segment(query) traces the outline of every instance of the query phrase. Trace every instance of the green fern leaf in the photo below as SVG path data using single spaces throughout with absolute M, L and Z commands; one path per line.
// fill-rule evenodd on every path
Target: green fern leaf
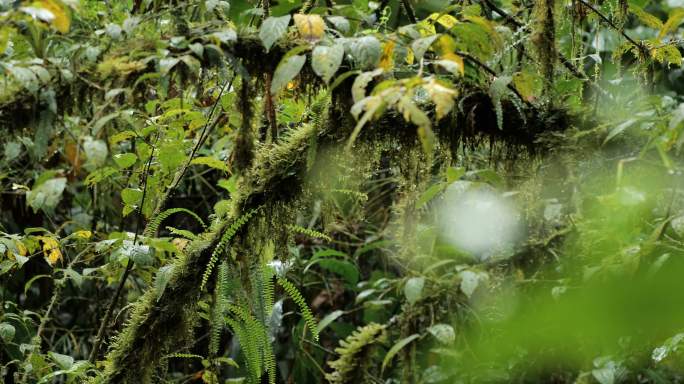
M 278 283 L 282 286 L 285 291 L 293 300 L 299 307 L 306 325 L 309 329 L 312 334 L 315 341 L 319 341 L 319 336 L 317 324 L 310 309 L 307 304 L 303 297 L 299 291 L 291 282 L 284 278 L 279 277 L 277 279 Z

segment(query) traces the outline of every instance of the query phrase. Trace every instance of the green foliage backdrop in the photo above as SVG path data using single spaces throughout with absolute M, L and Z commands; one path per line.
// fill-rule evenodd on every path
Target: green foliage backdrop
M 684 381 L 684 282 L 684 195 L 681 191 L 684 99 L 681 64 L 684 2 L 640 0 L 308 0 L 0 0 L 0 381 L 7 383 L 267 383 L 672 383 Z

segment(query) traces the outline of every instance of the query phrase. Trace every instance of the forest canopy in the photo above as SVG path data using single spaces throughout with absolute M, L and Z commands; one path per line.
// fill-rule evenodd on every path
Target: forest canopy
M 682 69 L 684 0 L 135 0 L 0 0 L 0 382 L 7 383 L 671 383 L 684 382 L 684 194 L 679 190 L 684 163 L 680 153 L 684 140 L 684 79 Z

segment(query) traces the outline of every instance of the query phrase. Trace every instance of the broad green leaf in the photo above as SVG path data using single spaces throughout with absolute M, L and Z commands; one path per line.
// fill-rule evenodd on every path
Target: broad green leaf
M 625 131 L 628 128 L 635 124 L 637 120 L 632 118 L 625 121 L 624 121 L 612 129 L 606 137 L 603 142 L 604 145 L 611 140 L 621 133 Z
M 415 205 L 418 209 L 422 207 L 429 202 L 442 191 L 446 188 L 447 184 L 445 183 L 439 183 L 429 187 L 426 191 L 422 193 L 418 200 L 417 200 Z
M 111 167 L 105 167 L 100 169 L 99 169 L 92 172 L 85 178 L 84 183 L 85 185 L 90 187 L 107 179 L 113 175 L 117 174 L 119 172 L 115 168 Z
M 285 33 L 291 18 L 290 14 L 279 17 L 268 17 L 262 24 L 259 32 L 259 36 L 266 50 L 269 51 L 273 44 L 279 40 Z
M 319 321 L 318 326 L 318 331 L 319 333 L 338 318 L 343 315 L 344 315 L 344 311 L 340 310 L 335 310 L 327 315 L 322 319 Z
M 137 135 L 134 131 L 128 130 L 114 134 L 109 138 L 110 144 L 115 144 L 133 137 L 136 137 Z
M 139 205 L 142 198 L 143 192 L 140 188 L 126 188 L 121 191 L 121 196 L 123 201 L 126 205 L 137 206 Z
M 400 340 L 394 345 L 392 347 L 388 352 L 384 359 L 382 364 L 381 371 L 383 371 L 397 353 L 407 345 L 421 336 L 417 334 L 414 334 Z
M 103 165 L 107 159 L 108 151 L 106 143 L 102 140 L 96 140 L 91 137 L 86 137 L 83 143 L 83 148 L 86 155 L 87 160 L 87 164 L 90 169 L 97 168 Z
M 137 155 L 133 153 L 121 153 L 123 154 L 118 154 L 113 156 L 113 159 L 119 168 L 124 169 L 129 167 L 133 165 L 137 160 Z
M 460 290 L 469 298 L 470 298 L 479 285 L 479 274 L 468 270 L 465 270 L 461 272 L 460 271 L 459 275 L 461 279 L 460 286 Z
M 55 208 L 61 199 L 64 190 L 66 186 L 66 178 L 61 177 L 48 180 L 42 183 L 30 191 L 26 195 L 27 203 L 34 211 L 43 210 L 51 211 Z
M 334 76 L 341 64 L 344 56 L 344 49 L 342 45 L 337 44 L 332 46 L 317 46 L 313 49 L 312 56 L 312 62 L 311 64 L 314 71 L 318 76 L 322 77 L 327 84 L 333 76 Z
M 152 252 L 151 248 L 147 245 L 135 244 L 129 240 L 124 240 L 120 247 L 112 253 L 112 257 L 114 260 L 121 261 L 128 259 L 140 265 L 149 265 L 153 263 Z
M 440 35 L 439 34 L 433 35 L 426 37 L 418 39 L 412 42 L 411 48 L 416 59 L 421 59 L 429 48 Z
M 352 57 L 357 66 L 363 69 L 368 69 L 376 67 L 382 55 L 382 48 L 378 39 L 373 36 L 366 36 L 353 40 L 350 47 Z
M 5 343 L 10 343 L 14 338 L 16 331 L 14 326 L 8 323 L 0 323 L 0 339 Z
M 68 370 L 73 366 L 74 362 L 74 361 L 73 357 L 66 355 L 65 355 L 50 351 L 48 353 L 51 359 L 58 365 L 60 369 L 64 370 Z
M 16 141 L 12 141 L 6 144 L 5 143 L 4 153 L 4 157 L 6 162 L 8 163 L 13 160 L 17 158 L 21 153 L 22 148 L 22 144 L 20 142 Z
M 182 144 L 178 143 L 169 143 L 162 146 L 159 151 L 158 158 L 162 168 L 164 171 L 170 173 L 174 171 L 177 167 L 181 165 L 186 158 L 186 155 Z
M 219 41 L 217 43 L 229 44 L 237 41 L 237 35 L 235 31 L 231 29 L 227 29 L 225 30 L 224 30 L 212 33 L 211 36 L 217 40 Z
M 347 34 L 350 30 L 350 24 L 348 19 L 342 16 L 329 16 L 325 18 L 338 30 L 338 31 L 344 33 L 342 34 Z
M 171 57 L 169 58 L 164 58 L 159 61 L 159 70 L 162 75 L 167 75 L 171 70 L 174 67 L 180 62 L 180 58 Z
M 281 90 L 288 83 L 297 76 L 303 67 L 306 61 L 306 56 L 300 55 L 294 55 L 285 58 L 279 63 L 274 73 L 273 80 L 271 86 L 270 93 L 275 94 Z
M 436 324 L 428 328 L 428 332 L 434 336 L 440 343 L 445 344 L 452 344 L 455 340 L 455 332 L 452 326 L 447 324 Z
M 79 273 L 71 268 L 68 268 L 63 270 L 63 271 L 65 275 L 66 276 L 73 281 L 76 286 L 79 287 L 82 285 L 83 280 L 83 276 Z
M 320 259 L 318 263 L 320 267 L 332 272 L 341 276 L 352 286 L 356 285 L 358 282 L 360 274 L 357 267 L 353 264 L 347 261 L 336 259 L 331 258 L 327 259 Z
M 447 169 L 446 174 L 447 183 L 452 183 L 456 181 L 466 174 L 465 168 L 461 167 L 455 168 L 457 167 L 451 167 Z
M 156 275 L 155 280 L 155 287 L 157 302 L 161 297 L 173 273 L 174 268 L 173 265 L 165 265 L 167 266 L 160 267 Z
M 409 279 L 406 283 L 404 287 L 404 294 L 408 303 L 410 304 L 414 304 L 421 299 L 425 281 L 424 277 L 414 277 Z

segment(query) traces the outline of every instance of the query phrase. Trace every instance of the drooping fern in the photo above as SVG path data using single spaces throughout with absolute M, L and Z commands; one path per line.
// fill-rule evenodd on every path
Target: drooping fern
M 335 384 L 339 384 L 355 382 L 364 382 L 362 375 L 366 375 L 364 366 L 369 362 L 366 359 L 371 346 L 376 343 L 383 342 L 386 336 L 385 331 L 386 326 L 375 323 L 371 323 L 365 326 L 357 328 L 353 333 L 344 340 L 340 340 L 340 346 L 334 350 L 340 355 L 339 358 L 328 363 L 333 370 L 332 372 L 325 375 L 327 380 L 331 383 Z
M 307 327 L 310 331 L 315 341 L 319 341 L 319 336 L 317 324 L 310 309 L 305 300 L 299 291 L 291 282 L 284 278 L 278 276 L 277 280 L 279 285 L 282 286 L 286 293 L 290 296 L 300 309 L 302 316 Z
M 265 326 L 252 315 L 247 307 L 230 304 L 229 307 L 230 312 L 234 314 L 236 318 L 228 318 L 227 320 L 230 326 L 234 329 L 242 347 L 249 376 L 252 383 L 259 383 L 264 371 L 268 372 L 269 383 L 274 384 L 276 376 L 275 371 L 276 368 L 275 359 Z
M 196 240 L 201 238 L 190 231 L 180 229 L 169 226 L 165 227 L 172 235 L 179 236 L 183 237 L 190 240 Z
M 174 214 L 182 212 L 187 214 L 191 216 L 201 224 L 204 229 L 208 228 L 207 227 L 203 220 L 195 213 L 189 209 L 183 208 L 172 208 L 166 210 L 162 212 L 154 218 L 150 222 L 145 229 L 143 235 L 148 237 L 153 235 L 158 232 L 159 227 L 164 220 Z
M 319 238 L 328 241 L 332 241 L 332 240 L 329 236 L 324 233 L 314 230 L 296 225 L 287 225 L 287 227 L 290 231 L 306 235 L 307 236 L 314 238 Z
M 250 219 L 260 208 L 254 208 L 241 216 L 236 220 L 226 229 L 212 253 L 202 278 L 200 290 L 204 290 L 205 287 L 212 273 L 219 256 L 224 250 L 228 243 L 242 226 L 246 224 Z
M 211 327 L 209 349 L 209 356 L 215 356 L 218 351 L 221 333 L 223 329 L 224 321 L 224 316 L 228 308 L 229 302 L 228 300 L 230 292 L 230 280 L 228 263 L 224 260 L 219 266 L 217 274 L 217 280 L 214 295 L 214 304 L 211 311 Z
M 263 263 L 261 267 L 262 273 L 262 279 L 263 283 L 262 294 L 264 305 L 266 309 L 266 314 L 270 317 L 274 303 L 274 295 L 275 297 L 273 279 L 275 272 L 272 267 Z

